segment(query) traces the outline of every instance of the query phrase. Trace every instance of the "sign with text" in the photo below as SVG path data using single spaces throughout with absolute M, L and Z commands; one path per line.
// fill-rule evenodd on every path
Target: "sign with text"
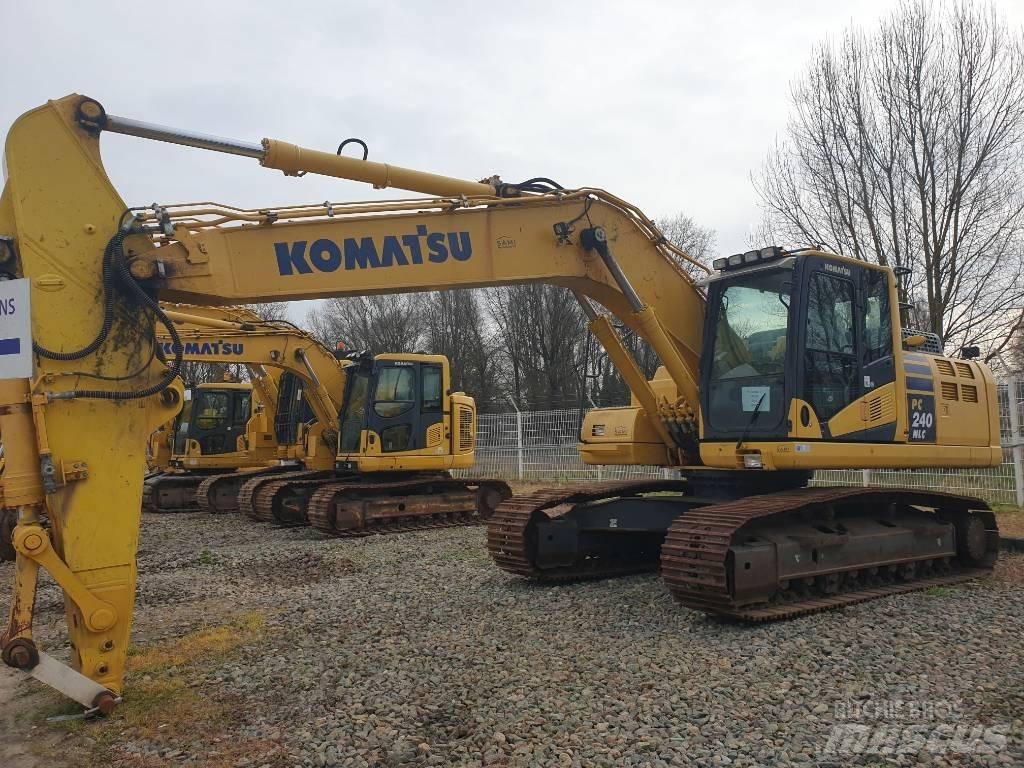
M 30 279 L 17 279 L 0 282 L 0 379 L 29 378 L 33 375 L 33 365 L 30 302 Z

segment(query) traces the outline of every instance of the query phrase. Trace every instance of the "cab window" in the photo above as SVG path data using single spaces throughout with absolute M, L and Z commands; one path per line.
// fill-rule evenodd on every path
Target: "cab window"
M 387 367 L 380 370 L 374 395 L 374 410 L 377 415 L 383 418 L 390 418 L 398 416 L 411 409 L 414 404 L 414 369 L 410 367 Z
M 441 410 L 442 404 L 442 373 L 441 366 L 435 365 L 425 365 L 422 369 L 422 411 L 437 411 Z
M 805 353 L 805 391 L 820 420 L 829 419 L 853 400 L 858 393 L 857 384 L 858 366 L 855 352 L 854 287 L 852 282 L 820 272 L 811 275 L 808 294 Z
M 867 270 L 865 294 L 864 328 L 865 364 L 893 355 L 891 317 L 887 276 L 883 271 Z
M 193 409 L 195 413 L 195 422 L 198 428 L 204 430 L 211 430 L 221 427 L 228 418 L 230 403 L 229 393 L 224 392 L 202 392 L 199 397 Z
M 243 426 L 247 424 L 250 416 L 250 410 L 251 394 L 247 392 L 236 394 L 234 406 L 235 405 L 233 421 L 236 426 Z

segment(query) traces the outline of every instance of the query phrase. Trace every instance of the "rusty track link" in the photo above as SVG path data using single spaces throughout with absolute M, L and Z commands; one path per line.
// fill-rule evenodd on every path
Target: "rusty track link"
M 259 504 L 260 493 L 266 484 L 281 481 L 300 481 L 304 478 L 323 474 L 319 470 L 306 470 L 304 471 L 293 471 L 281 473 L 261 474 L 244 483 L 238 494 L 238 503 L 239 511 L 254 520 L 262 522 L 275 522 L 272 512 L 268 518 L 262 516 L 264 505 Z
M 816 488 L 760 495 L 694 509 L 676 519 L 669 531 L 662 547 L 662 575 L 671 593 L 678 601 L 695 610 L 741 620 L 757 622 L 790 618 L 883 597 L 966 580 L 988 572 L 987 568 L 968 567 L 954 563 L 951 572 L 901 582 L 878 575 L 870 585 L 851 580 L 855 588 L 835 594 L 812 594 L 785 602 L 748 606 L 736 605 L 730 593 L 728 553 L 738 534 L 747 523 L 754 520 L 808 510 L 819 505 L 855 501 L 873 502 L 898 500 L 903 504 L 937 508 L 945 501 L 950 507 L 978 510 L 990 531 L 995 527 L 995 519 L 985 503 L 976 499 L 934 492 L 921 492 L 892 489 Z M 859 569 L 852 567 L 839 574 L 844 577 L 856 574 Z M 988 541 L 986 554 L 992 554 L 997 542 Z
M 338 529 L 333 510 L 339 496 L 364 499 L 368 496 L 395 496 L 397 500 L 406 497 L 419 495 L 429 500 L 430 496 L 440 490 L 469 490 L 473 487 L 496 485 L 508 489 L 504 483 L 485 480 L 457 479 L 442 475 L 384 483 L 351 481 L 332 482 L 316 490 L 310 498 L 306 510 L 306 515 L 309 525 L 333 536 L 349 538 L 432 529 L 480 525 L 490 517 L 490 512 L 478 508 L 472 512 L 457 512 L 447 511 L 424 514 L 394 515 L 387 518 L 371 518 L 367 527 Z M 430 493 L 417 494 L 416 491 L 429 489 Z
M 503 570 L 516 575 L 546 581 L 564 581 L 601 578 L 653 570 L 658 567 L 658 562 L 627 564 L 611 560 L 591 558 L 572 566 L 550 569 L 540 569 L 533 562 L 533 546 L 531 524 L 541 517 L 547 515 L 546 510 L 563 505 L 573 505 L 605 499 L 663 491 L 687 492 L 688 488 L 686 481 L 662 480 L 654 481 L 596 483 L 541 490 L 528 494 L 509 498 L 500 504 L 488 523 L 487 546 L 492 559 Z

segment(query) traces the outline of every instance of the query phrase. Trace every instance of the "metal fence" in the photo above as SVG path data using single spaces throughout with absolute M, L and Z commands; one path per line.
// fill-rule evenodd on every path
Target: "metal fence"
M 584 411 L 576 409 L 528 411 L 478 415 L 478 424 L 475 475 L 527 481 L 550 482 L 624 479 L 675 476 L 673 470 L 646 466 L 590 466 L 582 463 L 576 449 Z M 1011 379 L 998 385 L 1001 430 L 1004 460 L 1000 467 L 963 470 L 935 469 L 896 470 L 829 470 L 816 472 L 811 484 L 891 486 L 941 490 L 979 496 L 995 503 L 1024 505 L 1024 379 Z

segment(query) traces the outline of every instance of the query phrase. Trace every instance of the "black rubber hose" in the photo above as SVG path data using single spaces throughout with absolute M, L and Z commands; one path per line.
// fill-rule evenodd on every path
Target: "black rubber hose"
M 102 345 L 109 335 L 113 322 L 114 300 L 114 284 L 113 262 L 115 253 L 120 253 L 124 238 L 129 233 L 122 229 L 109 241 L 104 252 L 102 271 L 102 285 L 104 293 L 104 312 L 102 326 L 96 337 L 88 345 L 74 352 L 63 352 L 51 351 L 34 342 L 33 351 L 41 357 L 58 361 L 71 361 L 81 359 L 95 352 Z
M 93 390 L 74 390 L 53 395 L 52 399 L 84 399 L 129 400 L 141 399 L 159 393 L 168 387 L 178 375 L 183 361 L 183 347 L 177 329 L 161 308 L 158 302 L 150 296 L 133 277 L 124 259 L 122 245 L 124 236 L 120 233 L 111 240 L 110 263 L 112 278 L 130 293 L 138 304 L 152 310 L 156 318 L 167 330 L 172 339 L 172 349 L 175 357 L 160 381 L 142 390 L 128 391 Z M 108 290 L 108 296 L 112 297 L 112 290 Z M 104 330 L 109 334 L 109 326 Z

